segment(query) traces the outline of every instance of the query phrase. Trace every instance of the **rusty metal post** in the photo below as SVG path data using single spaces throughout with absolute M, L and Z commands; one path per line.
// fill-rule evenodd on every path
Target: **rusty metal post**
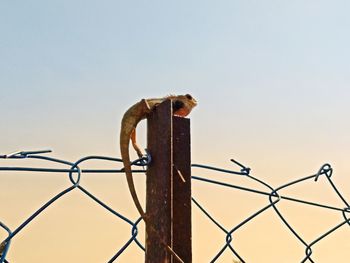
M 147 137 L 148 141 L 148 150 L 152 157 L 152 161 L 147 170 L 146 189 L 146 212 L 149 217 L 148 225 L 146 225 L 146 263 L 169 263 L 178 261 L 166 248 L 164 244 L 166 244 L 186 263 L 192 263 L 191 222 L 191 189 L 190 144 L 190 120 L 172 116 L 172 106 L 171 101 L 165 101 L 156 108 L 150 115 L 148 119 Z M 153 227 L 157 232 L 152 231 Z

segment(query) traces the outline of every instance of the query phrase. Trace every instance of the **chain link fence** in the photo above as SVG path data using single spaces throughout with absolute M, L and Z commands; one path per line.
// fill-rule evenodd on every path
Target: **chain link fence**
M 251 175 L 251 169 L 234 160 L 230 160 L 238 167 L 238 171 L 229 170 L 206 165 L 192 164 L 192 175 L 199 170 L 204 170 L 211 173 L 224 173 L 238 175 L 261 185 L 265 191 L 212 179 L 215 176 L 207 176 L 205 177 L 193 175 L 192 180 L 200 181 L 204 183 L 254 194 L 266 198 L 267 204 L 252 214 L 248 215 L 242 222 L 229 229 L 224 227 L 196 198 L 192 197 L 193 204 L 199 209 L 204 217 L 207 217 L 214 226 L 222 233 L 224 244 L 220 249 L 208 262 L 215 262 L 219 261 L 226 250 L 232 253 L 233 262 L 247 262 L 246 256 L 233 245 L 233 238 L 236 232 L 241 229 L 268 210 L 272 210 L 280 220 L 281 224 L 285 225 L 298 244 L 304 247 L 305 253 L 300 255 L 300 262 L 317 262 L 313 259 L 314 245 L 321 242 L 344 226 L 350 227 L 350 219 L 348 216 L 350 209 L 349 204 L 343 195 L 336 186 L 332 179 L 333 168 L 328 164 L 324 164 L 317 173 L 285 184 L 276 188 L 265 182 Z M 102 156 L 90 156 L 84 157 L 75 162 L 71 162 L 64 160 L 53 158 L 46 155 L 50 150 L 43 151 L 21 151 L 4 155 L 0 155 L 0 159 L 33 159 L 45 161 L 48 166 L 56 164 L 62 164 L 65 168 L 30 167 L 0 166 L 0 184 L 1 182 L 1 174 L 14 172 L 15 171 L 35 173 L 64 173 L 68 175 L 71 183 L 71 185 L 51 198 L 38 209 L 29 217 L 22 222 L 18 227 L 11 229 L 2 221 L 0 216 L 0 228 L 7 236 L 2 242 L 0 246 L 1 257 L 0 262 L 11 262 L 11 258 L 8 258 L 8 252 L 11 247 L 11 242 L 43 212 L 47 208 L 59 199 L 73 191 L 81 191 L 86 197 L 91 199 L 101 206 L 108 212 L 115 216 L 115 220 L 120 220 L 128 224 L 131 229 L 131 234 L 129 239 L 120 248 L 116 249 L 115 253 L 107 263 L 117 262 L 120 255 L 128 249 L 133 242 L 137 245 L 140 250 L 145 250 L 144 245 L 138 239 L 138 225 L 141 221 L 141 217 L 137 221 L 133 221 L 104 203 L 80 184 L 80 179 L 84 173 L 123 173 L 123 168 L 117 169 L 84 169 L 80 168 L 84 162 L 95 160 L 100 160 L 112 163 L 122 163 L 122 159 Z M 339 223 L 329 228 L 327 231 L 319 233 L 318 237 L 311 241 L 306 241 L 302 234 L 296 230 L 286 217 L 277 204 L 285 201 L 297 203 L 303 206 L 311 206 L 320 208 L 337 213 L 341 216 Z M 279 194 L 281 191 L 301 183 L 312 180 L 316 182 L 320 182 L 320 177 L 325 177 L 332 190 L 343 204 L 343 207 L 338 207 L 291 197 Z M 149 159 L 146 157 L 135 160 L 132 164 L 134 168 L 133 173 L 144 173 Z M 240 243 L 238 238 L 234 243 Z M 346 262 L 349 260 L 345 258 L 342 262 Z

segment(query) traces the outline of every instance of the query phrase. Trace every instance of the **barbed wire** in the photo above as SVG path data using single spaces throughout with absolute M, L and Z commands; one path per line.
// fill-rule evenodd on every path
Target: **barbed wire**
M 327 237 L 345 225 L 350 225 L 350 220 L 347 216 L 350 212 L 350 208 L 349 204 L 334 183 L 331 178 L 333 170 L 330 164 L 324 164 L 317 173 L 288 183 L 278 187 L 274 188 L 267 183 L 251 175 L 251 169 L 234 160 L 230 160 L 241 169 L 239 171 L 229 170 L 211 166 L 198 164 L 192 164 L 193 169 L 203 169 L 207 171 L 232 174 L 244 177 L 259 184 L 267 190 L 264 191 L 211 179 L 206 177 L 192 176 L 192 180 L 196 180 L 209 184 L 234 189 L 268 197 L 268 204 L 264 206 L 254 213 L 245 218 L 244 220 L 229 230 L 217 221 L 199 201 L 192 196 L 192 200 L 195 205 L 225 236 L 224 245 L 209 262 L 216 262 L 227 249 L 242 262 L 246 262 L 244 258 L 232 244 L 233 236 L 237 230 L 243 227 L 260 215 L 268 210 L 274 211 L 283 224 L 288 228 L 291 233 L 305 249 L 305 255 L 300 262 L 316 262 L 312 258 L 313 251 L 312 249 L 314 245 Z M 51 163 L 61 164 L 67 167 L 63 168 L 29 167 L 0 166 L 0 172 L 8 171 L 63 173 L 67 173 L 70 179 L 71 185 L 51 198 L 15 229 L 11 230 L 5 223 L 0 221 L 0 228 L 7 232 L 7 237 L 0 243 L 0 263 L 8 263 L 7 256 L 12 240 L 48 207 L 63 196 L 76 189 L 82 192 L 117 218 L 128 224 L 131 229 L 131 236 L 125 243 L 110 259 L 108 263 L 114 262 L 134 241 L 141 250 L 146 251 L 141 242 L 137 239 L 138 231 L 138 225 L 141 221 L 141 217 L 133 221 L 115 210 L 103 202 L 80 184 L 81 174 L 88 173 L 124 173 L 123 168 L 117 169 L 82 169 L 79 167 L 82 163 L 93 160 L 122 163 L 122 159 L 103 156 L 87 156 L 82 158 L 75 162 L 71 162 L 46 156 L 52 150 L 43 150 L 41 151 L 20 151 L 4 155 L 0 155 L 0 159 L 33 159 L 42 160 Z M 343 220 L 325 232 L 320 234 L 317 238 L 308 243 L 302 237 L 288 221 L 281 211 L 275 205 L 283 200 L 298 203 L 305 205 L 317 207 L 341 213 Z M 314 180 L 316 183 L 321 176 L 325 177 L 333 190 L 344 205 L 344 207 L 338 207 L 309 201 L 286 196 L 280 194 L 281 190 L 308 180 Z M 131 162 L 133 166 L 139 167 L 142 169 L 134 169 L 132 173 L 145 173 L 147 165 L 150 161 L 149 155 Z

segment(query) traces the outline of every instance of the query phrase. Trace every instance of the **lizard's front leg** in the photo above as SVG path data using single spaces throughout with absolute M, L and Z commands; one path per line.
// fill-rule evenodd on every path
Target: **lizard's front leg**
M 137 144 L 136 141 L 136 128 L 134 128 L 131 133 L 130 138 L 132 142 L 133 147 L 135 150 L 139 158 L 143 157 L 143 154 L 141 150 Z

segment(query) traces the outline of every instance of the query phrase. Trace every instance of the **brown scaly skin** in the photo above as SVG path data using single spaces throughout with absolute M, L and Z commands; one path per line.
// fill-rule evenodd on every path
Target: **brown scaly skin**
M 0 257 L 1 257 L 4 250 L 5 250 L 6 244 L 7 243 L 3 242 L 0 244 Z
M 145 119 L 150 112 L 159 104 L 168 99 L 172 101 L 173 109 L 173 114 L 176 116 L 184 117 L 188 115 L 191 111 L 197 104 L 196 100 L 190 95 L 186 94 L 187 95 L 171 95 L 163 98 L 147 99 L 143 99 L 139 102 L 130 107 L 125 113 L 122 119 L 121 125 L 120 136 L 120 150 L 129 189 L 136 207 L 144 221 L 147 223 L 147 217 L 141 205 L 137 196 L 133 180 L 131 168 L 131 163 L 129 153 L 129 143 L 131 138 L 133 147 L 137 153 L 139 157 L 142 157 L 143 155 L 141 151 L 136 142 L 136 132 L 135 130 L 137 125 L 141 120 Z

